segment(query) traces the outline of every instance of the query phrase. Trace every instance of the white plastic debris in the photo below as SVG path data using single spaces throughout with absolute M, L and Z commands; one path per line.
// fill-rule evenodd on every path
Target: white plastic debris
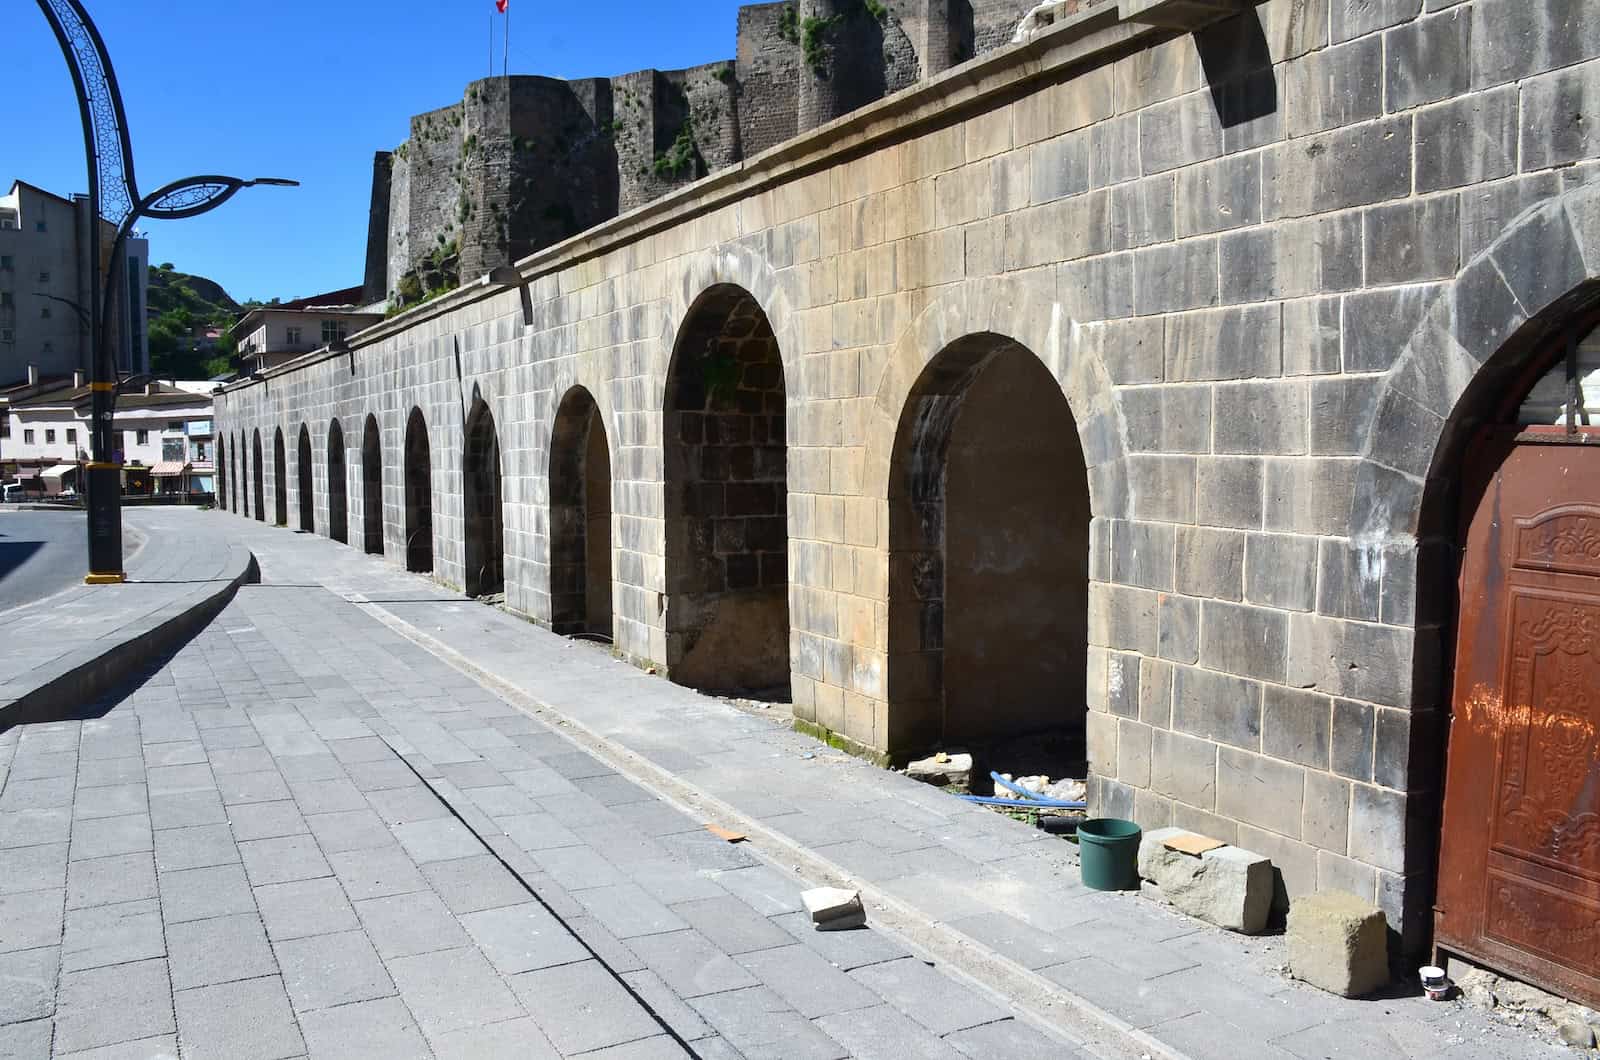
M 822 887 L 804 891 L 801 896 L 802 903 L 812 919 L 816 931 L 845 930 L 864 926 L 866 921 L 865 911 L 858 892 L 839 888 Z

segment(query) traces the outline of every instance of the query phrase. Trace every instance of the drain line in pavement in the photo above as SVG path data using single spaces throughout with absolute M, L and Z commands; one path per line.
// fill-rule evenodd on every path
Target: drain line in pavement
M 442 792 L 437 789 L 389 740 L 386 735 L 379 734 L 391 751 L 429 791 L 438 801 L 518 883 L 548 913 L 561 925 L 606 972 L 650 1017 L 669 1036 L 679 1045 L 692 1060 L 704 1060 L 700 1055 L 602 955 L 578 932 L 568 922 L 528 881 L 463 815 Z

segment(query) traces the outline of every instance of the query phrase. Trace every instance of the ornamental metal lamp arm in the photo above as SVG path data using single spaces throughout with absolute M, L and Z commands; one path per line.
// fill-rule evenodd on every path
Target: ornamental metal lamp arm
M 88 466 L 88 530 L 89 572 L 85 579 L 89 584 L 123 582 L 120 513 L 120 465 L 115 463 L 112 439 L 117 375 L 110 348 L 107 323 L 114 303 L 127 240 L 138 218 L 177 219 L 195 216 L 221 205 L 243 187 L 259 184 L 294 186 L 298 182 L 277 178 L 242 179 L 215 175 L 188 178 L 165 185 L 146 198 L 138 194 L 127 119 L 106 44 L 79 0 L 36 0 L 57 38 L 72 75 L 84 131 L 91 217 L 87 252 L 90 276 L 103 282 L 100 297 L 90 299 L 91 433 L 92 459 Z M 109 222 L 115 230 L 109 266 L 102 271 L 100 221 Z

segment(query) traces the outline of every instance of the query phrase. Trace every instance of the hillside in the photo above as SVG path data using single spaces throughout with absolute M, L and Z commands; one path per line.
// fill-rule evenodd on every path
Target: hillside
M 205 277 L 177 271 L 170 262 L 150 267 L 147 296 L 149 308 L 156 317 L 149 322 L 149 338 L 152 373 L 183 379 L 208 379 L 232 368 L 232 344 L 226 336 L 214 346 L 196 337 L 195 330 L 206 325 L 216 325 L 225 330 L 237 320 L 243 310 L 220 285 Z

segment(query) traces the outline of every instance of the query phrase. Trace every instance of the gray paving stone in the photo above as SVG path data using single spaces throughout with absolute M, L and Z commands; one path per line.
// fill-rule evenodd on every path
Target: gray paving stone
M 1041 974 L 1094 1003 L 1136 1027 L 1145 1028 L 1198 1010 L 1191 1000 L 1168 992 L 1155 983 L 1099 958 L 1089 957 L 1042 970 Z
M 367 809 L 367 798 L 343 775 L 333 779 L 289 781 L 289 788 L 302 813 L 309 815 Z
M 443 1034 L 431 1035 L 429 1039 L 435 1060 L 554 1060 L 561 1057 L 532 1018 L 524 1016 L 479 1027 L 470 1027 Z
M 173 998 L 184 1056 L 196 1060 L 215 1057 L 221 1060 L 274 1060 L 301 1055 L 306 1049 L 279 976 L 264 977 L 178 991 Z
M 187 827 L 197 825 L 226 823 L 227 817 L 219 794 L 214 790 L 197 790 L 150 796 L 150 818 L 155 829 Z
M 712 873 L 713 880 L 764 916 L 803 911 L 803 906 L 798 896 L 811 885 L 796 875 L 783 873 L 767 865 L 757 865 Z
M 583 914 L 580 906 L 577 915 L 561 914 L 568 929 L 586 944 L 597 958 L 615 973 L 620 974 L 644 969 L 645 965 L 631 948 L 607 930 L 592 917 Z
M 910 951 L 896 939 L 870 927 L 846 931 L 821 932 L 816 930 L 807 913 L 792 913 L 771 918 L 773 923 L 783 928 L 789 935 L 817 953 L 830 963 L 846 971 L 869 965 L 911 956 Z
M 309 829 L 296 804 L 291 799 L 273 802 L 236 805 L 228 808 L 227 818 L 236 839 L 240 841 L 306 833 Z
M 176 1032 L 170 983 L 165 960 L 156 959 L 135 963 L 62 974 L 57 1002 L 54 1048 L 59 1055 Z
M 72 803 L 73 818 L 81 820 L 104 817 L 112 817 L 144 813 L 147 809 L 146 785 L 142 783 L 126 783 L 81 789 Z
M 351 1060 L 406 1060 L 429 1055 L 428 1045 L 404 1003 L 397 996 L 363 1001 L 324 1010 L 300 1013 L 299 1020 L 309 1054 L 313 1056 L 335 1056 Z M 531 1051 L 527 1055 L 543 1055 Z
M 161 872 L 214 866 L 239 862 L 240 856 L 232 831 L 227 823 L 160 830 L 155 833 L 155 865 Z
M 166 933 L 172 982 L 175 989 L 211 985 L 275 974 L 278 968 L 259 916 L 253 912 L 171 925 Z
M 1046 1056 L 1063 1060 L 1089 1060 L 1095 1054 L 1051 1037 L 1014 1017 L 952 1033 L 943 1040 L 953 1046 L 964 1055 L 979 1060 L 995 1057 Z M 1261 1043 L 1251 1042 L 1252 1049 Z
M 370 792 L 366 797 L 372 808 L 388 825 L 393 826 L 449 818 L 450 810 L 427 788 L 413 779 L 412 783 L 407 787 Z
M 106 905 L 115 901 L 128 901 L 155 897 L 155 860 L 146 852 L 136 853 L 119 853 L 108 858 L 95 858 L 89 861 L 72 861 L 67 868 L 67 906 Z
M 692 1055 L 669 1036 L 663 1034 L 657 1036 L 606 1048 L 584 1054 L 585 1060 L 682 1060 Z
M 662 1031 L 659 1025 L 597 961 L 590 961 L 524 973 L 511 979 L 512 988 L 553 1045 L 566 1056 L 654 1036 Z
M 0 1024 L 45 1018 L 58 1011 L 57 982 L 60 955 L 57 947 L 50 946 L 0 954 L 0 983 L 5 985 L 0 992 Z M 63 994 L 62 1007 L 76 996 Z
M 483 846 L 472 832 L 454 818 L 437 818 L 393 825 L 392 830 L 413 860 L 420 864 L 436 861 L 457 859 L 483 853 Z
M 0 848 L 24 847 L 69 841 L 73 817 L 71 807 L 62 807 L 0 811 Z
M 217 785 L 208 762 L 190 764 L 153 766 L 147 770 L 146 781 L 151 795 L 213 790 Z
M 0 895 L 0 953 L 59 944 L 62 940 L 64 895 L 58 887 L 47 890 Z
M 950 1045 L 891 1006 L 880 1003 L 874 1007 L 825 1016 L 815 1021 L 822 1030 L 848 1050 L 848 1055 L 857 1060 L 960 1060 L 963 1055 Z M 1049 1057 L 1054 1060 L 1058 1053 L 1029 1054 L 989 1053 L 984 1057 L 1021 1056 Z
M 579 790 L 589 795 L 606 806 L 625 806 L 637 803 L 653 801 L 655 797 L 642 787 L 626 777 L 614 774 L 598 776 L 571 778 Z
M 423 1030 L 429 1037 L 526 1015 L 516 998 L 482 955 L 472 947 L 394 958 L 387 962 L 390 973 L 402 996 Z M 565 968 L 552 970 L 563 974 Z
M 0 895 L 66 885 L 69 846 L 65 842 L 12 849 L 0 849 Z
M 811 950 L 797 943 L 785 947 L 744 953 L 737 958 L 740 963 L 789 1004 L 809 1019 L 870 1007 L 882 1003 L 879 996 Z
M 590 955 L 588 949 L 539 903 L 531 901 L 520 904 L 490 909 L 461 916 L 460 921 L 485 955 L 501 974 L 508 975 L 586 960 Z
M 36 1060 L 50 1055 L 51 1041 L 54 1029 L 53 1022 L 47 1018 L 0 1026 L 0 1060 Z
M 713 1034 L 710 1027 L 656 972 L 647 969 L 624 973 L 621 977 L 657 1016 L 685 1040 L 692 1041 Z
M 87 759 L 78 765 L 78 788 L 96 788 L 104 784 L 137 784 L 144 779 L 145 765 L 165 765 L 163 758 L 167 755 L 178 754 L 182 748 L 184 754 L 194 755 L 192 761 L 205 762 L 205 750 L 198 743 L 194 745 L 168 744 L 162 748 L 164 755 L 152 759 L 147 751 L 145 757 L 130 755 L 125 758 L 103 758 Z
M 532 851 L 579 845 L 582 841 L 578 835 L 547 813 L 539 812 L 498 818 L 495 823 L 525 850 Z
M 484 855 L 430 863 L 421 870 L 429 885 L 440 896 L 452 913 L 458 915 L 522 903 L 530 898 L 528 891 L 507 868 L 491 855 Z
M 856 968 L 850 975 L 921 1024 L 940 1036 L 962 1029 L 1005 1017 L 1007 1013 L 969 987 L 943 975 L 922 961 L 913 957 Z
M 208 762 L 220 786 L 222 778 L 236 774 L 257 773 L 266 771 L 277 772 L 275 760 L 266 748 L 259 746 L 216 748 L 206 753 L 204 760 Z
M 290 999 L 297 1013 L 391 996 L 397 991 L 376 951 L 361 931 L 351 931 L 284 941 L 275 944 L 274 949 Z
M 847 1050 L 816 1025 L 789 1007 L 769 989 L 759 986 L 690 1000 L 690 1004 L 738 1050 L 748 1056 L 778 1056 L 808 1060 L 841 1060 L 849 1055 Z
M 531 768 L 508 771 L 504 773 L 506 780 L 532 797 L 538 798 L 576 793 L 578 789 L 573 782 L 542 763 Z
M 467 761 L 465 762 L 444 762 L 439 764 L 439 770 L 442 776 L 463 789 L 497 786 L 508 784 L 506 777 L 486 762 L 480 761 Z
M 342 766 L 332 754 L 319 750 L 311 753 L 285 754 L 274 752 L 274 760 L 277 767 L 286 780 L 292 783 L 337 780 L 345 776 Z M 311 745 L 319 748 L 324 745 L 318 740 Z
M 158 876 L 163 916 L 168 924 L 255 911 L 256 903 L 242 867 L 238 865 L 223 865 L 170 872 L 160 872 Z
M 1064 962 L 1082 955 L 1081 948 L 1060 937 L 1038 929 L 1008 914 L 992 912 L 953 921 L 951 927 L 1034 970 Z
M 290 798 L 290 791 L 282 776 L 275 770 L 224 774 L 218 777 L 216 786 L 226 806 L 239 804 L 284 800 Z
M 562 847 L 553 849 L 529 851 L 531 857 L 565 889 L 575 892 L 583 889 L 619 885 L 626 882 L 625 876 L 614 866 L 588 847 Z
M 322 854 L 314 837 L 302 835 L 249 841 L 238 844 L 245 870 L 252 887 L 314 878 L 331 875 L 332 871 Z
M 690 926 L 686 921 L 635 884 L 626 883 L 578 890 L 574 895 L 607 930 L 624 940 L 638 936 L 681 930 Z
M 793 945 L 794 940 L 788 932 L 758 913 L 738 897 L 724 896 L 675 904 L 672 910 L 709 939 L 713 944 L 726 953 L 734 954 Z
M 503 818 L 537 813 L 539 808 L 530 797 L 514 786 L 507 784 L 467 789 L 468 796 L 481 810 L 492 818 Z
M 627 943 L 628 947 L 680 997 L 688 999 L 714 993 L 758 985 L 757 977 L 698 932 L 686 930 L 636 938 Z
M 356 910 L 362 925 L 380 954 L 387 959 L 462 947 L 469 944 L 470 938 L 437 895 L 429 890 L 359 901 Z
M 32 780 L 11 780 L 0 797 L 0 814 L 20 810 L 72 806 L 75 801 L 75 778 L 69 774 Z
M 153 845 L 150 815 L 142 813 L 124 816 L 75 821 L 72 826 L 71 845 L 71 860 L 84 860 L 129 853 L 151 851 Z
M 328 861 L 351 901 L 358 901 L 426 890 L 429 883 L 399 845 L 391 841 L 389 846 L 377 849 L 362 849 L 329 854 Z
M 61 965 L 66 972 L 164 957 L 166 952 L 160 903 L 153 899 L 75 909 L 67 913 L 61 940 Z
M 255 897 L 269 938 L 275 942 L 314 935 L 355 929 L 360 925 L 336 878 L 326 877 L 316 879 L 263 886 L 255 889 Z
M 416 777 L 403 762 L 397 760 L 348 763 L 345 767 L 349 779 L 363 793 L 407 787 L 416 784 Z

